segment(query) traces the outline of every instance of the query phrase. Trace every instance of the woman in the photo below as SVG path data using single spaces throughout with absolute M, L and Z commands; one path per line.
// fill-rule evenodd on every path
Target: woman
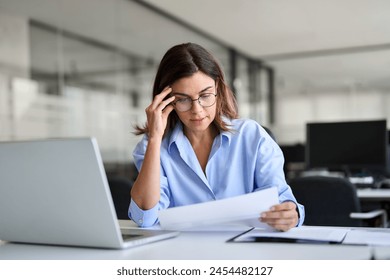
M 240 195 L 274 186 L 278 187 L 280 204 L 274 206 L 268 211 L 259 214 L 260 220 L 279 230 L 285 231 L 303 223 L 304 209 L 302 205 L 298 204 L 284 178 L 283 167 L 284 160 L 281 150 L 261 126 L 252 120 L 238 119 L 236 100 L 226 83 L 221 68 L 214 57 L 201 46 L 191 43 L 173 46 L 163 57 L 157 72 L 153 89 L 153 102 L 146 108 L 147 122 L 144 127 L 137 127 L 137 134 L 146 134 L 136 147 L 133 154 L 139 174 L 131 190 L 131 201 L 129 209 L 129 217 L 142 227 L 150 226 L 158 222 L 158 211 L 165 208 L 198 203 Z

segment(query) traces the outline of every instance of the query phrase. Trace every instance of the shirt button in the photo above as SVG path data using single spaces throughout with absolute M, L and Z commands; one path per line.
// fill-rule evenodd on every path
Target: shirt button
M 139 223 L 142 224 L 143 222 L 142 218 L 141 220 L 140 218 Z

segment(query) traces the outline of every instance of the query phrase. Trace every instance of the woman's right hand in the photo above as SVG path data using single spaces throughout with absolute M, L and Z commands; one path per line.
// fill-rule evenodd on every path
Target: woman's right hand
M 149 138 L 157 137 L 162 139 L 167 123 L 168 116 L 172 112 L 174 108 L 172 104 L 170 104 L 175 98 L 173 95 L 165 100 L 164 99 L 171 93 L 172 89 L 171 87 L 167 86 L 161 93 L 155 96 L 152 102 L 145 110 L 147 117 L 147 121 L 149 133 Z

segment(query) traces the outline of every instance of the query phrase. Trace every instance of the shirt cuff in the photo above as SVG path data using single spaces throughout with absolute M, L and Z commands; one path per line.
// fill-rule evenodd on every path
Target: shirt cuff
M 305 218 L 305 213 L 304 206 L 298 203 L 295 205 L 297 205 L 297 209 L 299 216 L 297 227 L 302 226 Z
M 135 222 L 139 227 L 148 227 L 152 226 L 157 223 L 158 219 L 159 204 L 158 203 L 152 208 L 147 210 L 143 210 L 131 199 L 128 212 L 129 218 Z

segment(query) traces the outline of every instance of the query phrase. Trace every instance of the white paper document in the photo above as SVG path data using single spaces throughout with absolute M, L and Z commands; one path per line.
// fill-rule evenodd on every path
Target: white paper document
M 276 187 L 270 188 L 239 196 L 219 200 L 196 204 L 165 209 L 159 212 L 159 217 L 161 228 L 166 229 L 173 229 L 178 230 L 197 227 L 214 225 L 223 223 L 238 222 L 243 225 L 250 227 L 269 228 L 269 226 L 259 221 L 260 213 L 269 210 L 271 206 L 279 203 L 278 196 L 278 192 Z
M 362 245 L 381 246 L 390 246 L 390 229 L 387 229 L 373 228 L 371 229 L 353 229 L 349 231 L 343 243 L 344 244 L 358 244 Z

